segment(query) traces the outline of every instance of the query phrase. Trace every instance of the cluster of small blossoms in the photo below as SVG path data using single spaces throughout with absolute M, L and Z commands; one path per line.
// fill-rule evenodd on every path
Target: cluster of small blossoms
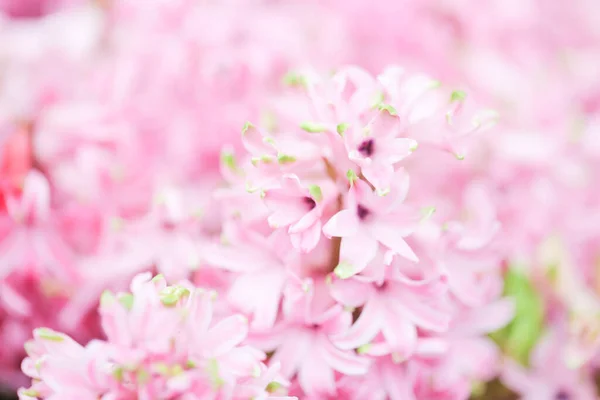
M 488 110 L 479 110 L 463 91 L 450 91 L 429 77 L 391 66 L 376 78 L 357 67 L 345 67 L 328 78 L 309 71 L 288 74 L 289 90 L 273 101 L 271 125 L 260 128 L 248 121 L 241 135 L 246 154 L 239 156 L 227 151 L 223 155 L 223 172 L 230 185 L 216 192 L 223 205 L 225 224 L 220 243 L 205 248 L 205 258 L 212 266 L 230 271 L 235 275 L 226 295 L 231 307 L 247 315 L 250 321 L 250 342 L 273 354 L 271 361 L 281 363 L 283 375 L 292 381 L 292 393 L 302 398 L 336 398 L 359 399 L 375 393 L 377 398 L 467 398 L 473 382 L 495 376 L 499 353 L 486 334 L 500 328 L 513 317 L 512 300 L 502 298 L 501 257 L 494 251 L 493 240 L 500 227 L 485 185 L 469 178 L 462 165 L 470 145 L 477 144 L 478 133 L 493 125 L 496 115 Z M 425 165 L 435 156 L 448 168 L 435 172 L 443 177 L 428 181 L 431 166 Z M 459 194 L 456 203 L 445 197 Z
M 266 358 L 265 353 L 243 344 L 248 331 L 247 319 L 239 314 L 219 319 L 213 307 L 217 293 L 197 288 L 187 281 L 168 287 L 165 279 L 159 275 L 151 279 L 150 272 L 135 276 L 131 284 L 131 292 L 105 293 L 101 296 L 99 311 L 106 340 L 93 340 L 84 347 L 68 336 L 44 327 L 34 330 L 34 339 L 25 344 L 28 356 L 23 362 L 23 371 L 34 380 L 30 388 L 19 390 L 19 399 L 26 400 L 40 398 L 85 399 L 189 399 L 291 399 L 277 394 L 288 382 L 280 377 L 277 364 L 266 367 L 262 361 Z

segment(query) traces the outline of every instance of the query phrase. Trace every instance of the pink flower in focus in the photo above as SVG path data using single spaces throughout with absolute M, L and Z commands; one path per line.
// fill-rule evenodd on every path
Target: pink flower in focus
M 383 195 L 389 193 L 392 182 L 395 177 L 394 165 L 410 155 L 417 147 L 417 142 L 413 139 L 397 137 L 401 130 L 401 122 L 393 109 L 383 107 L 370 122 L 367 126 L 361 129 L 351 128 L 344 133 L 345 143 L 349 153 L 349 158 L 360 166 L 362 174 L 375 188 L 378 194 Z
M 420 214 L 414 210 L 402 204 L 408 193 L 409 177 L 405 170 L 400 169 L 395 176 L 395 185 L 390 193 L 385 196 L 378 196 L 364 181 L 354 178 L 348 195 L 347 208 L 339 212 L 330 219 L 322 229 L 327 237 L 342 237 L 340 257 L 339 271 L 346 271 L 342 274 L 348 277 L 360 272 L 375 258 L 380 244 L 393 253 L 400 255 L 414 262 L 419 260 L 404 239 L 415 229 L 416 222 L 420 220 Z
M 332 335 L 339 334 L 346 331 L 351 323 L 352 315 L 330 299 L 324 284 L 319 283 L 324 278 L 320 277 L 316 283 L 313 279 L 297 280 L 287 286 L 284 308 L 286 320 L 265 335 L 259 335 L 254 338 L 259 346 L 268 349 L 277 349 L 270 362 L 281 362 L 283 376 L 289 378 L 296 376 L 302 391 L 308 395 L 323 397 L 336 394 L 335 371 L 345 375 L 355 376 L 364 374 L 368 370 L 369 362 L 366 358 L 358 356 L 354 352 L 338 349 L 331 339 Z
M 336 198 L 331 196 L 331 190 L 323 191 L 320 185 L 312 185 L 307 188 L 303 187 L 298 177 L 294 175 L 284 175 L 281 180 L 281 187 L 268 190 L 264 197 L 265 203 L 272 213 L 268 218 L 269 225 L 273 228 L 289 226 L 288 232 L 292 243 L 297 250 L 307 253 L 315 248 L 321 238 L 321 218 L 324 208 Z
M 349 330 L 333 337 L 334 343 L 342 349 L 353 349 L 369 344 L 381 333 L 391 352 L 399 359 L 408 359 L 415 350 L 418 338 L 417 328 L 437 332 L 445 332 L 448 328 L 451 316 L 445 304 L 447 300 L 445 295 L 446 285 L 439 278 L 419 281 L 410 279 L 395 271 L 390 271 L 384 282 L 372 282 L 369 278 L 357 275 L 349 279 L 334 279 L 331 285 L 331 295 L 344 306 L 353 307 L 362 307 L 360 315 Z

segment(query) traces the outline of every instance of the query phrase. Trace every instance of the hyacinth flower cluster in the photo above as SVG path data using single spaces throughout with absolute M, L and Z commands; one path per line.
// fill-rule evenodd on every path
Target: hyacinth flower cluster
M 338 398 L 359 399 L 374 395 L 378 398 L 468 398 L 473 381 L 486 381 L 497 374 L 499 351 L 485 335 L 505 325 L 513 316 L 514 302 L 502 298 L 501 260 L 490 245 L 499 227 L 484 186 L 466 180 L 463 200 L 456 209 L 435 209 L 444 193 L 437 185 L 415 182 L 410 159 L 419 157 L 419 152 L 448 158 L 450 163 L 463 163 L 469 144 L 494 122 L 495 113 L 475 108 L 463 91 L 449 91 L 435 80 L 394 66 L 376 78 L 356 67 L 346 67 L 330 77 L 308 72 L 287 75 L 290 87 L 273 109 L 271 130 L 247 122 L 241 135 L 246 154 L 222 153 L 222 169 L 228 185 L 214 192 L 222 204 L 223 226 L 220 241 L 202 244 L 203 265 L 196 276 L 199 283 L 219 269 L 227 274 L 217 286 L 223 301 L 216 309 L 224 313 L 239 313 L 244 316 L 226 318 L 234 336 L 227 350 L 242 342 L 268 353 L 268 368 L 278 368 L 284 382 L 290 380 L 289 394 L 303 398 Z M 211 351 L 216 345 L 190 326 L 188 333 L 179 325 L 198 322 L 163 305 L 171 296 L 195 293 L 193 287 L 166 288 L 163 283 L 138 276 L 132 285 L 134 303 L 130 311 L 123 304 L 132 298 L 104 295 L 100 307 L 101 322 L 108 339 L 103 345 L 119 350 L 94 352 L 97 345 L 88 345 L 78 358 L 99 362 L 99 354 L 132 354 L 132 359 L 108 359 L 103 365 L 117 365 L 117 381 L 86 378 L 84 388 L 96 396 L 114 393 L 136 393 L 145 398 L 176 398 L 186 390 L 198 397 L 219 395 L 205 382 L 207 367 L 230 372 L 239 370 L 214 354 L 194 361 L 205 367 L 189 372 L 188 387 L 172 383 L 184 378 L 152 374 L 152 362 L 160 361 L 187 375 L 186 362 L 197 351 Z M 21 399 L 78 389 L 72 383 L 51 381 L 56 366 L 27 367 L 37 359 L 66 356 L 47 348 L 30 352 L 23 369 L 34 379 L 33 387 L 20 391 Z M 230 383 L 228 396 L 233 399 L 251 377 L 250 365 L 258 372 L 265 353 L 254 350 L 252 361 Z M 142 296 L 142 281 L 154 297 L 145 301 L 159 306 L 137 317 L 137 298 Z M 138 332 L 119 336 L 125 313 L 130 318 L 157 318 L 153 323 L 133 323 Z M 121 371 L 133 372 L 138 381 L 122 378 Z M 43 340 L 46 330 L 37 331 L 37 341 Z M 137 348 L 146 337 L 147 347 Z
M 248 331 L 248 320 L 239 314 L 217 319 L 214 310 L 215 292 L 197 288 L 185 281 L 170 287 L 161 275 L 151 278 L 151 273 L 142 273 L 133 279 L 130 292 L 114 294 L 108 291 L 102 294 L 99 311 L 106 340 L 93 340 L 84 347 L 65 335 L 46 328 L 39 328 L 34 331 L 34 339 L 26 344 L 28 356 L 23 362 L 23 370 L 34 379 L 31 388 L 19 390 L 20 399 L 50 398 L 75 399 L 163 399 L 170 398 L 193 399 L 227 398 L 232 399 L 285 399 L 286 397 L 273 395 L 286 381 L 279 378 L 277 364 L 267 368 L 262 362 L 267 355 L 251 347 L 241 345 Z

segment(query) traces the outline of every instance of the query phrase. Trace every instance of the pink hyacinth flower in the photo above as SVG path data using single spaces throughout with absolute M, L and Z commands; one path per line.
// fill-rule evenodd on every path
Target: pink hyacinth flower
M 285 307 L 288 320 L 267 335 L 266 343 L 277 349 L 271 362 L 280 362 L 282 366 L 282 375 L 288 379 L 296 376 L 300 386 L 307 395 L 321 396 L 336 395 L 335 371 L 350 376 L 365 374 L 368 369 L 370 361 L 350 351 L 342 350 L 335 346 L 331 339 L 332 336 L 346 331 L 351 323 L 351 314 L 340 306 L 335 304 L 327 294 L 324 284 L 315 284 L 311 278 L 303 281 L 296 281 L 287 287 Z
M 417 328 L 438 332 L 444 332 L 448 329 L 451 316 L 450 311 L 445 305 L 447 301 L 445 283 L 439 278 L 418 281 L 410 279 L 396 271 L 389 271 L 387 278 L 384 282 L 373 282 L 359 275 L 349 279 L 334 279 L 331 284 L 331 295 L 342 304 L 349 307 L 363 307 L 360 316 L 348 331 L 332 337 L 336 345 L 343 349 L 352 349 L 369 344 L 381 333 L 391 352 L 401 359 L 408 359 L 416 349 L 418 337 Z
M 339 268 L 345 271 L 344 275 L 348 277 L 360 272 L 375 258 L 380 244 L 393 253 L 400 255 L 414 262 L 418 262 L 418 258 L 403 238 L 413 231 L 421 216 L 409 207 L 402 204 L 408 192 L 409 182 L 408 174 L 400 168 L 395 174 L 394 185 L 390 193 L 385 196 L 379 196 L 363 181 L 355 179 L 348 195 L 347 208 L 339 212 L 330 219 L 322 229 L 327 237 L 342 237 Z
M 109 361 L 107 349 L 104 343 L 99 341 L 92 342 L 85 347 L 81 346 L 68 336 L 46 328 L 39 328 L 34 331 L 34 340 L 27 343 L 26 348 L 29 356 L 23 362 L 22 366 L 23 372 L 34 379 L 33 385 L 28 389 L 19 389 L 19 399 L 44 398 L 58 398 L 97 399 L 99 394 L 107 391 L 110 386 L 112 367 Z
M 321 218 L 324 208 L 332 199 L 331 195 L 324 196 L 322 188 L 315 184 L 307 188 L 303 186 L 296 175 L 284 175 L 281 180 L 281 187 L 269 189 L 264 196 L 265 203 L 272 213 L 268 218 L 269 225 L 273 228 L 288 227 L 288 231 L 293 247 L 307 254 L 317 246 L 321 235 Z
M 399 118 L 394 111 L 383 107 L 364 129 L 350 129 L 344 133 L 345 143 L 349 158 L 361 167 L 362 174 L 375 188 L 378 194 L 382 195 L 389 193 L 394 175 L 394 165 L 410 155 L 417 147 L 417 142 L 413 139 L 397 137 L 401 131 L 402 126 Z
M 289 275 L 289 269 L 297 260 L 297 255 L 291 247 L 289 239 L 284 231 L 275 231 L 270 236 L 265 237 L 233 223 L 225 226 L 225 237 L 229 243 L 207 248 L 204 257 L 208 262 L 216 267 L 231 271 L 237 274 L 228 291 L 228 298 L 230 305 L 247 315 L 251 317 L 251 327 L 256 330 L 265 330 L 273 327 L 277 317 L 284 288 Z

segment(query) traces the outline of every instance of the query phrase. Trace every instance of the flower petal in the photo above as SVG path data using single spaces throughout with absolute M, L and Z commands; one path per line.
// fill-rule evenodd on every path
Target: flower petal
M 354 275 L 364 270 L 367 266 L 377 255 L 378 245 L 377 241 L 363 232 L 359 231 L 355 235 L 344 237 L 341 242 L 340 255 L 340 262 L 336 269 L 338 276 L 346 278 Z
M 354 211 L 346 209 L 340 211 L 336 214 L 327 222 L 323 228 L 323 232 L 327 238 L 336 237 L 344 237 L 352 235 L 357 232 L 359 225 L 358 217 Z
M 217 356 L 221 354 L 225 353 L 242 342 L 246 338 L 248 331 L 248 319 L 238 315 L 229 317 L 221 321 L 209 330 L 207 336 L 202 341 L 202 347 L 210 351 L 213 356 Z
M 366 344 L 373 340 L 380 330 L 383 322 L 383 316 L 381 306 L 374 298 L 366 303 L 358 319 L 347 332 L 339 335 L 336 335 L 331 338 L 337 347 L 343 350 L 355 349 L 362 345 Z
M 377 221 L 370 224 L 369 229 L 370 233 L 382 244 L 399 255 L 413 262 L 418 262 L 419 259 L 410 247 L 405 241 L 402 235 L 403 234 L 402 227 L 398 227 L 385 222 Z

